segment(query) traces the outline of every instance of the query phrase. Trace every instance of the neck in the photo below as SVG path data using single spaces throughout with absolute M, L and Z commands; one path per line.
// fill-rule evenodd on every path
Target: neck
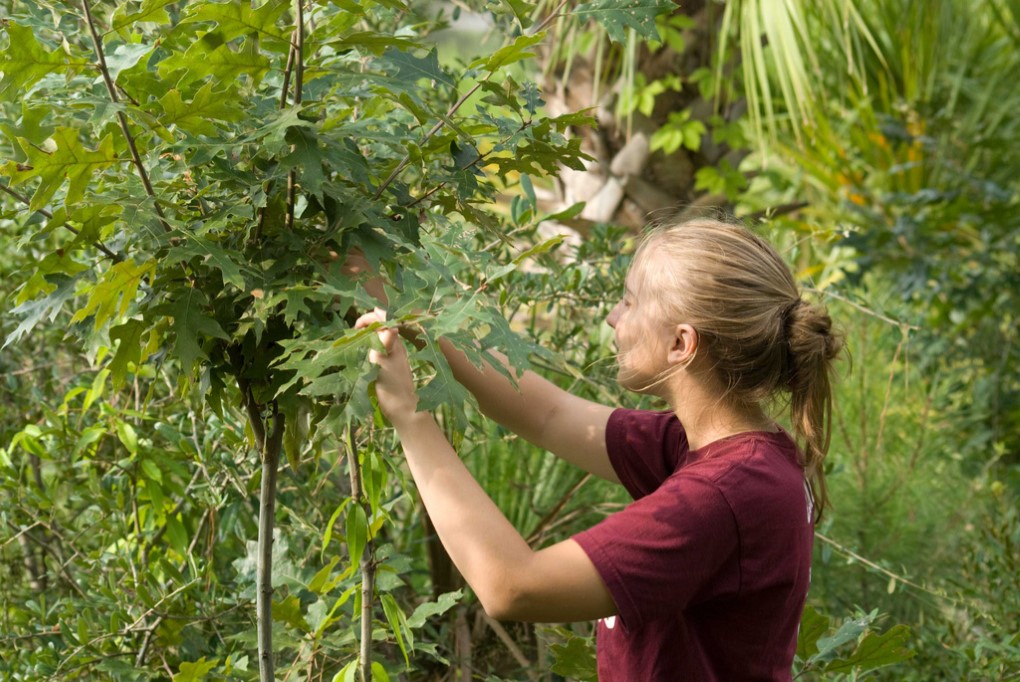
M 759 405 L 742 405 L 726 399 L 723 390 L 695 380 L 688 376 L 686 381 L 680 378 L 671 386 L 666 398 L 685 430 L 690 448 L 696 450 L 717 440 L 741 433 L 756 431 L 775 431 L 779 429 Z

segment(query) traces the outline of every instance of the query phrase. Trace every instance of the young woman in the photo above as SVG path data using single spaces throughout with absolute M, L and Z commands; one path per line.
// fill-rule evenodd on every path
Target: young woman
M 616 409 L 575 397 L 530 371 L 523 374 L 516 389 L 493 367 L 476 368 L 446 340 L 440 343 L 458 379 L 474 394 L 483 412 L 519 435 L 590 472 L 625 486 L 636 501 L 585 532 L 539 551 L 529 547 L 467 471 L 430 414 L 416 411 L 417 397 L 406 353 L 396 330 L 379 327 L 382 350 L 369 351 L 369 360 L 379 366 L 376 390 L 380 408 L 398 431 L 411 473 L 444 546 L 487 612 L 496 619 L 561 622 L 596 619 L 599 680 L 789 680 L 801 613 L 809 585 L 814 521 L 826 501 L 822 464 L 828 445 L 832 362 L 842 347 L 825 310 L 802 299 L 787 266 L 767 242 L 740 226 L 701 219 L 650 232 L 635 254 L 623 297 L 609 315 L 619 353 L 618 381 L 623 388 L 664 398 L 671 410 L 655 412 Z M 768 407 L 789 403 L 794 434 L 785 433 L 769 416 Z M 359 328 L 386 321 L 379 309 L 358 319 Z

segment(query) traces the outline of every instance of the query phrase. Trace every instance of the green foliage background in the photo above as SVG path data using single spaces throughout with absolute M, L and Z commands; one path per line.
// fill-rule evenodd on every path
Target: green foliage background
M 351 330 L 353 311 L 375 305 L 361 278 L 341 269 L 345 254 L 358 247 L 386 278 L 390 317 L 420 328 L 424 344 L 413 352 L 425 406 L 438 410 L 457 448 L 520 531 L 537 543 L 565 537 L 625 503 L 619 491 L 587 479 L 480 418 L 435 348 L 437 337 L 448 336 L 476 357 L 495 347 L 594 400 L 618 401 L 603 320 L 622 283 L 633 234 L 609 225 L 594 226 L 577 245 L 539 230 L 543 221 L 575 219 L 581 206 L 546 211 L 534 191 L 562 169 L 590 163 L 578 133 L 593 122 L 588 112 L 550 115 L 534 59 L 604 41 L 608 64 L 628 64 L 691 40 L 693 22 L 666 2 L 598 0 L 577 5 L 476 3 L 496 25 L 498 48 L 441 60 L 433 35 L 455 10 L 400 0 L 250 3 L 144 0 L 112 3 L 7 3 L 0 47 L 2 337 L 0 404 L 0 674 L 6 679 L 258 679 L 255 614 L 259 490 L 276 433 L 282 458 L 276 496 L 272 615 L 277 674 L 296 679 L 356 679 L 366 565 L 375 577 L 368 617 L 373 677 L 424 679 L 465 674 L 465 652 L 478 679 L 591 677 L 588 630 L 489 624 L 444 565 L 394 451 L 395 443 L 366 396 L 371 374 L 363 360 L 371 334 Z M 649 114 L 662 94 L 686 88 L 746 97 L 751 114 L 735 122 L 702 121 L 689 110 L 673 112 L 651 142 L 660 155 L 724 142 L 746 153 L 699 169 L 698 190 L 727 197 L 737 213 L 758 214 L 797 199 L 808 207 L 774 215 L 765 228 L 846 328 L 854 362 L 840 389 L 830 475 L 836 507 L 819 530 L 813 588 L 795 668 L 800 678 L 1007 679 L 1020 676 L 1017 352 L 1017 98 L 1004 75 L 1020 65 L 1016 3 L 912 2 L 861 2 L 840 16 L 832 3 L 786 3 L 785 14 L 748 0 L 729 3 L 715 35 L 720 69 L 656 80 L 605 69 L 619 89 L 618 115 Z M 726 78 L 742 47 L 748 79 Z M 559 43 L 567 14 L 581 39 Z M 901 39 L 924 59 L 894 59 Z M 761 33 L 788 50 L 757 51 Z

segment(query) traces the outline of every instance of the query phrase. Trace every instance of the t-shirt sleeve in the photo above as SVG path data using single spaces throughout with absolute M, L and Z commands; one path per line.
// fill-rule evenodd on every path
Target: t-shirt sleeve
M 631 504 L 624 510 L 608 517 L 596 526 L 573 537 L 590 558 L 613 597 L 623 623 L 630 629 L 662 615 L 674 614 L 703 600 L 738 591 L 740 582 L 736 522 L 729 506 L 717 487 L 706 479 L 680 473 L 668 480 L 656 491 Z
M 687 450 L 686 434 L 675 415 L 669 411 L 661 412 L 618 408 L 611 414 L 606 427 L 606 445 L 611 464 L 623 484 L 633 498 L 637 499 L 652 492 L 676 470 L 679 459 Z

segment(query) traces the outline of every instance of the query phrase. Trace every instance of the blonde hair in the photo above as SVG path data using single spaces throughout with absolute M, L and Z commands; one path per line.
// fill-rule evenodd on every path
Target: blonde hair
M 787 264 L 768 242 L 741 225 L 710 219 L 700 219 L 658 227 L 649 232 L 639 246 L 634 259 L 635 274 L 642 279 L 641 290 L 650 293 L 667 323 L 689 323 L 698 333 L 701 351 L 707 354 L 712 371 L 725 388 L 727 398 L 746 405 L 760 404 L 789 394 L 792 426 L 804 455 L 803 465 L 815 499 L 816 521 L 828 502 L 823 465 L 829 446 L 831 429 L 833 362 L 843 348 L 842 336 L 834 330 L 826 308 L 803 299 Z M 657 267 L 648 267 L 654 258 Z

